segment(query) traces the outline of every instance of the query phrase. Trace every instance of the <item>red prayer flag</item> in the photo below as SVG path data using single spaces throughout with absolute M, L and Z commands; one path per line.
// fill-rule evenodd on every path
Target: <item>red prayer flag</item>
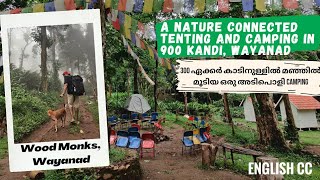
M 113 27 L 117 30 L 120 30 L 120 25 L 119 20 L 117 17 L 116 21 L 112 21 L 112 23 Z
M 145 32 L 143 23 L 139 22 L 138 23 L 138 28 L 142 33 L 143 35 Z
M 230 12 L 229 11 L 229 0 L 218 0 L 218 7 L 219 11 L 226 13 Z
M 76 10 L 76 5 L 74 0 L 64 0 L 65 8 L 67 10 Z
M 141 48 L 145 50 L 146 48 L 143 40 L 140 40 Z
M 127 0 L 119 0 L 118 7 L 118 11 L 126 11 L 126 6 Z
M 17 9 L 10 10 L 10 14 L 17 14 L 21 13 L 21 8 L 17 8 Z
M 163 7 L 163 8 L 162 12 L 169 13 L 167 12 L 172 12 L 173 10 L 173 1 L 171 0 L 164 0 Z
M 299 6 L 298 2 L 296 1 L 298 0 L 283 0 L 283 7 L 286 9 L 297 9 Z

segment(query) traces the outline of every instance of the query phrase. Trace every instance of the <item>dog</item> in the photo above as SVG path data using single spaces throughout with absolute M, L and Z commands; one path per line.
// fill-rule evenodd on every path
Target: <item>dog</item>
M 62 127 L 66 126 L 65 125 L 66 116 L 66 112 L 65 108 L 62 108 L 54 111 L 52 110 L 48 110 L 48 112 L 47 112 L 49 117 L 55 122 L 55 132 L 57 132 L 58 119 L 59 120 L 63 121 L 62 122 Z

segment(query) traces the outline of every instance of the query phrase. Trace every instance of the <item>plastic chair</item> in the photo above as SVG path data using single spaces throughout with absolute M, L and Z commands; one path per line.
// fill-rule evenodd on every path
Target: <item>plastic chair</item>
M 144 118 L 149 117 L 149 114 L 147 113 L 143 113 L 142 116 Z
M 113 128 L 117 125 L 116 118 L 113 116 L 109 117 L 108 116 L 107 122 L 109 122 L 107 123 L 111 125 L 112 128 L 113 126 Z
M 128 138 L 128 132 L 124 131 L 118 131 L 117 134 L 118 138 L 117 139 L 116 146 L 121 147 L 127 147 L 129 139 Z
M 131 127 L 137 127 L 138 129 L 139 132 L 141 128 L 139 124 L 131 124 Z
M 139 131 L 138 127 L 129 127 L 128 130 L 129 133 L 132 132 L 136 131 L 137 133 Z
M 110 135 L 110 144 L 112 145 L 116 142 L 117 138 L 117 136 L 115 130 L 111 130 Z
M 155 156 L 155 137 L 153 133 L 149 132 L 142 134 L 142 143 L 141 147 L 140 156 L 142 159 L 143 155 L 143 151 L 145 150 L 152 149 L 152 154 L 154 158 Z M 146 151 L 146 153 L 151 153 L 147 151 Z
M 141 143 L 140 133 L 136 131 L 132 131 L 134 132 L 129 132 L 129 148 L 132 149 L 137 149 L 137 151 L 140 147 Z
M 138 119 L 138 114 L 136 113 L 132 113 L 131 116 L 132 121 L 134 119 Z
M 121 119 L 120 124 L 122 129 L 124 124 L 125 125 L 128 127 L 128 121 L 129 117 L 128 114 L 122 114 L 121 117 Z
M 193 140 L 192 138 L 193 142 L 194 145 L 199 145 L 200 144 L 202 139 L 200 139 L 200 134 L 199 129 L 194 129 L 193 132 Z
M 200 128 L 199 132 L 200 130 L 200 137 L 202 138 L 202 142 L 205 142 L 209 139 L 203 134 L 206 132 L 206 128 Z M 201 140 L 200 139 L 200 141 L 201 141 Z
M 190 150 L 190 155 L 191 153 L 191 152 L 193 149 L 194 144 L 191 138 L 193 137 L 193 131 L 185 131 L 183 135 L 182 142 L 183 143 L 182 150 L 182 156 L 184 153 L 184 149 L 185 151 L 188 147 Z

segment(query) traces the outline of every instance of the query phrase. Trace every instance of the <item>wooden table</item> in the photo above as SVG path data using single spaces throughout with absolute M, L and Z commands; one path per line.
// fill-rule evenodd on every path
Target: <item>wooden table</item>
M 224 165 L 226 168 L 226 160 L 227 160 L 226 156 L 226 152 L 227 150 L 230 151 L 231 155 L 232 163 L 234 164 L 233 152 L 234 153 L 249 155 L 253 156 L 254 162 L 257 162 L 257 157 L 262 156 L 266 155 L 265 154 L 261 152 L 252 150 L 251 149 L 247 149 L 242 147 L 236 146 L 226 143 L 225 143 L 221 145 L 223 149 L 224 159 Z

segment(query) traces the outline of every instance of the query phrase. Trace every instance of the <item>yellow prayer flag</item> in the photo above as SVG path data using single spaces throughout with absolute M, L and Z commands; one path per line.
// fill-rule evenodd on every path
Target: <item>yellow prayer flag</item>
M 199 13 L 203 13 L 205 9 L 205 0 L 195 0 L 194 3 L 195 11 Z
M 143 14 L 144 13 L 151 13 L 153 8 L 153 0 L 144 0 Z
M 131 16 L 129 16 L 126 14 L 125 13 L 124 28 L 124 34 L 126 38 L 131 40 L 131 29 L 130 31 L 131 25 Z
M 35 4 L 33 7 L 33 12 L 44 12 L 44 3 L 39 3 L 41 4 Z
M 154 58 L 154 54 L 152 49 L 149 45 L 148 47 L 149 55 L 153 58 Z
M 256 3 L 256 9 L 260 11 L 265 11 L 266 9 L 265 0 L 257 0 L 255 1 Z
M 110 8 L 111 6 L 111 0 L 105 0 L 105 8 Z
M 172 68 L 171 69 L 171 64 L 169 59 L 166 59 L 168 69 L 171 70 Z

